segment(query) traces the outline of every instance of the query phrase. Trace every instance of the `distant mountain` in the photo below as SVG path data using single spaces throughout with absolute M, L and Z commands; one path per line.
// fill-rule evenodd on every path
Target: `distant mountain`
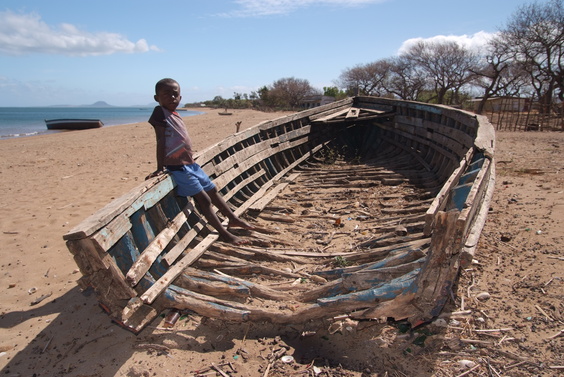
M 94 107 L 98 108 L 109 107 L 116 107 L 114 106 L 109 104 L 104 101 L 98 101 L 94 103 L 89 105 L 52 105 L 48 107 Z
M 148 108 L 152 108 L 159 104 L 157 102 L 153 102 L 149 104 L 139 105 L 121 106 L 117 106 L 111 105 L 104 101 L 98 101 L 94 103 L 87 105 L 86 104 L 80 105 L 52 105 L 47 107 L 57 107 L 61 108 L 68 107 L 78 107 L 82 108 L 86 107 L 95 108 L 99 108 L 120 107 L 127 107 Z
M 104 101 L 98 101 L 93 104 L 89 105 L 84 105 L 84 107 L 112 107 L 114 106 L 110 105 Z

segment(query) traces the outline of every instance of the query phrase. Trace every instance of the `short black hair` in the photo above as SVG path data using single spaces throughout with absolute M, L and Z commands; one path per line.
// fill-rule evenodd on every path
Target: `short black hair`
M 163 78 L 156 83 L 155 88 L 155 93 L 158 94 L 158 91 L 162 88 L 169 85 L 174 84 L 175 84 L 179 85 L 177 81 L 173 79 L 169 78 Z

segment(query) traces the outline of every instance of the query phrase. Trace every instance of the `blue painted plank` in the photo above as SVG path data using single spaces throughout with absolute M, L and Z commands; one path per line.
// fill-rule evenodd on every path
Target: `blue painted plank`
M 464 207 L 464 204 L 473 185 L 473 182 L 471 182 L 466 184 L 454 187 L 451 192 L 451 203 L 457 210 L 462 211 Z
M 364 264 L 358 266 L 341 268 L 331 270 L 317 271 L 312 273 L 316 275 L 330 277 L 341 276 L 345 273 L 348 273 L 365 269 L 375 269 L 387 267 L 392 263 L 399 259 L 403 259 L 403 262 L 394 264 L 394 265 L 406 263 L 413 261 L 422 257 L 423 253 L 420 248 L 412 248 L 408 246 L 405 246 L 390 250 L 387 257 L 382 259 L 376 263 L 372 262 Z
M 109 255 L 114 259 L 118 267 L 125 275 L 132 265 L 135 260 L 137 260 L 140 254 L 136 246 L 131 232 L 127 232 L 117 243 L 108 250 Z
M 379 287 L 329 298 L 322 298 L 317 300 L 320 306 L 325 306 L 335 304 L 343 304 L 349 302 L 365 302 L 368 304 L 374 304 L 380 301 L 390 300 L 400 295 L 406 291 L 411 287 L 417 276 L 418 271 L 412 271 L 412 272 L 392 280 L 390 282 Z
M 230 320 L 241 321 L 247 321 L 251 313 L 249 310 L 243 310 L 212 302 L 203 300 L 204 295 L 198 295 L 190 291 L 177 286 L 171 285 L 166 291 L 166 297 L 176 302 L 187 302 L 186 298 L 198 301 L 193 308 L 188 305 L 187 309 L 193 310 L 204 315 L 209 315 L 213 314 L 214 317 Z M 182 299 L 177 299 L 177 295 L 183 297 Z M 197 309 L 204 309 L 205 313 L 200 313 L 203 311 Z

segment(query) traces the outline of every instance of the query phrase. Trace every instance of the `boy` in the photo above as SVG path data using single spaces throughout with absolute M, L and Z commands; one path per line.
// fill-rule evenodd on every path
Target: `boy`
M 223 227 L 212 206 L 215 205 L 223 215 L 229 219 L 228 227 L 237 227 L 252 229 L 251 225 L 236 216 L 219 194 L 214 184 L 194 160 L 191 141 L 182 118 L 175 111 L 181 100 L 179 83 L 169 77 L 156 82 L 154 99 L 160 104 L 155 108 L 148 122 L 154 127 L 156 135 L 157 153 L 157 170 L 145 178 L 148 179 L 165 173 L 165 169 L 170 172 L 177 185 L 177 194 L 184 196 L 192 196 L 197 203 L 200 210 L 211 225 L 218 231 L 221 238 L 226 242 L 241 245 L 249 242 L 234 235 Z

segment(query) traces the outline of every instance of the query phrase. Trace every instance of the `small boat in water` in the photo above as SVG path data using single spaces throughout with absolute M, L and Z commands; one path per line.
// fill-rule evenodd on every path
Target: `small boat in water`
M 406 319 L 415 326 L 437 317 L 450 296 L 460 270 L 471 262 L 487 215 L 495 181 L 494 130 L 485 117 L 446 106 L 371 97 L 354 97 L 265 122 L 235 134 L 197 154 L 196 159 L 238 216 L 243 216 L 257 228 L 234 233 L 251 241 L 247 246 L 221 243 L 217 232 L 209 226 L 190 198 L 177 196 L 173 179 L 168 174 L 147 180 L 130 192 L 113 201 L 63 236 L 83 276 L 78 285 L 95 289 L 100 303 L 114 321 L 137 334 L 164 310 L 189 310 L 204 316 L 233 321 L 264 321 L 293 324 L 345 315 L 358 320 L 389 317 L 399 320 Z
M 49 130 L 79 130 L 95 128 L 99 128 L 103 126 L 103 122 L 98 119 L 54 119 L 50 120 L 45 120 L 46 125 Z

